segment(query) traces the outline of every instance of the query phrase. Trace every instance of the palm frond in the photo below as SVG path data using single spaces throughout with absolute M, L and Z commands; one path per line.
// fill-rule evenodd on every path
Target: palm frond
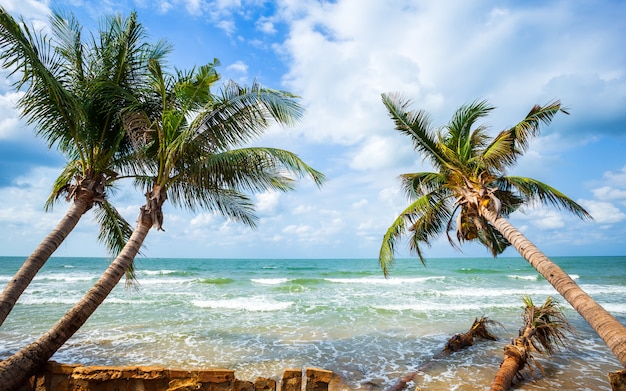
M 214 102 L 199 115 L 199 123 L 194 122 L 193 127 L 197 127 L 198 137 L 203 139 L 209 151 L 224 150 L 247 143 L 262 134 L 272 121 L 282 125 L 290 125 L 294 123 L 301 117 L 303 109 L 296 101 L 294 96 L 285 92 L 263 88 L 256 83 L 252 88 L 246 88 L 230 81 L 224 88 L 220 96 L 216 96 Z
M 443 188 L 445 184 L 446 177 L 440 173 L 430 172 L 423 172 L 419 173 L 401 174 L 400 179 L 403 188 L 409 199 L 414 200 L 433 191 Z
M 551 123 L 553 118 L 559 111 L 568 114 L 568 113 L 561 105 L 560 101 L 556 100 L 545 105 L 544 106 L 538 105 L 533 106 L 530 111 L 523 120 L 508 130 L 513 135 L 517 148 L 517 153 L 521 154 L 528 149 L 530 139 L 538 135 L 540 126 L 541 124 L 548 125 Z
M 173 204 L 186 207 L 191 210 L 198 208 L 205 210 L 216 212 L 225 217 L 242 223 L 255 229 L 258 219 L 255 212 L 254 204 L 248 195 L 233 189 L 227 188 L 214 188 L 209 191 L 204 187 L 199 187 L 196 183 L 182 181 L 171 184 L 168 190 L 168 198 Z M 193 198 L 189 195 L 195 195 Z
M 388 229 L 383 238 L 382 244 L 379 253 L 379 261 L 382 269 L 385 276 L 387 276 L 394 261 L 396 242 L 402 237 L 410 232 L 410 250 L 418 255 L 422 263 L 425 264 L 425 259 L 423 256 L 420 245 L 425 244 L 430 246 L 430 241 L 442 232 L 447 222 L 451 216 L 450 206 L 446 195 L 433 192 L 419 198 L 410 204 L 405 210 L 401 212 Z
M 473 142 L 482 140 L 477 137 L 472 137 L 473 133 L 483 133 L 484 128 L 480 127 L 473 131 L 472 128 L 475 122 L 480 118 L 487 116 L 495 107 L 491 105 L 485 100 L 477 100 L 469 104 L 461 106 L 455 113 L 451 121 L 445 129 L 444 142 L 446 146 L 452 150 L 461 162 L 467 161 L 472 158 L 474 147 Z
M 558 347 L 567 345 L 568 341 L 567 333 L 573 331 L 563 312 L 555 301 L 551 297 L 547 297 L 545 303 L 539 307 L 535 306 L 530 296 L 524 296 L 523 301 L 525 306 L 524 319 L 525 328 L 532 329 L 530 341 L 533 349 L 539 353 L 551 355 Z
M 528 202 L 538 201 L 542 204 L 550 204 L 559 209 L 563 209 L 572 213 L 583 220 L 588 219 L 592 219 L 592 216 L 581 206 L 561 192 L 554 188 L 546 184 L 531 178 L 514 176 L 507 176 L 502 178 L 518 191 L 523 198 Z
M 112 256 L 116 256 L 124 247 L 132 233 L 133 229 L 130 225 L 109 202 L 105 200 L 104 202 L 99 202 L 94 210 L 96 220 L 100 228 L 98 238 L 107 248 L 107 249 Z
M 176 171 L 176 175 L 169 177 L 168 182 L 173 192 L 171 199 L 173 203 L 194 210 L 208 205 L 204 197 L 198 197 L 198 192 L 210 197 L 211 192 L 217 189 L 230 189 L 240 192 L 262 192 L 268 190 L 288 191 L 293 189 L 296 177 L 309 177 L 319 186 L 324 182 L 325 178 L 323 174 L 307 165 L 296 155 L 288 151 L 272 148 L 251 147 L 232 150 L 206 156 L 195 156 L 191 154 L 187 154 Z M 195 191 L 176 191 L 187 186 L 192 186 Z
M 63 150 L 74 142 L 75 137 L 78 110 L 78 103 L 74 97 L 62 83 L 68 79 L 61 57 L 53 48 L 51 39 L 45 35 L 31 30 L 23 20 L 20 26 L 4 9 L 0 7 L 0 59 L 2 66 L 12 74 L 19 72 L 22 76 L 15 85 L 16 89 L 26 88 L 27 92 L 18 100 L 18 105 L 21 109 L 21 116 L 26 118 L 28 124 L 35 125 L 35 131 L 51 147 L 56 144 Z
M 498 134 L 480 153 L 478 157 L 481 167 L 494 170 L 498 172 L 504 172 L 506 168 L 512 165 L 516 162 L 517 156 L 514 136 L 511 132 L 503 131 Z
M 53 184 L 51 193 L 46 201 L 44 206 L 46 211 L 50 211 L 55 203 L 62 195 L 67 194 L 69 185 L 70 185 L 76 176 L 80 174 L 82 170 L 81 161 L 75 160 L 71 162 L 68 162 Z
M 446 160 L 439 148 L 437 140 L 437 136 L 432 128 L 430 116 L 426 112 L 422 110 L 415 112 L 409 110 L 411 102 L 398 94 L 382 94 L 382 100 L 389 113 L 390 117 L 393 121 L 395 125 L 395 129 L 411 138 L 414 149 L 424 154 L 424 158 L 430 160 L 437 168 L 445 165 Z

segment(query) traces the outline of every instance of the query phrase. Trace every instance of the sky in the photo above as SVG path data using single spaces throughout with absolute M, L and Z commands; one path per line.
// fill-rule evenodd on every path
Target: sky
M 309 180 L 300 181 L 294 192 L 252 194 L 260 221 L 255 231 L 205 210 L 194 214 L 165 203 L 164 232 L 150 231 L 142 252 L 145 257 L 242 258 L 377 258 L 384 232 L 409 202 L 400 188 L 399 174 L 432 170 L 405 137 L 396 131 L 381 101 L 381 93 L 397 92 L 410 99 L 414 110 L 426 109 L 437 127 L 445 125 L 459 106 L 482 98 L 497 108 L 481 122 L 494 134 L 520 121 L 534 105 L 560 99 L 571 115 L 557 115 L 508 174 L 528 176 L 552 185 L 586 208 L 595 220 L 587 222 L 550 207 L 525 208 L 513 214 L 509 220 L 549 256 L 626 255 L 626 2 L 598 0 L 525 1 L 309 0 L 209 0 L 61 1 L 0 0 L 6 11 L 45 30 L 51 10 L 73 13 L 88 32 L 95 33 L 102 16 L 137 12 L 153 43 L 162 38 L 174 46 L 168 65 L 186 70 L 219 59 L 222 79 L 249 85 L 255 80 L 265 86 L 297 93 L 307 113 L 296 126 L 285 128 L 273 126 L 254 144 L 289 149 L 329 178 L 321 189 Z M 50 213 L 42 208 L 65 158 L 36 138 L 14 107 L 19 95 L 4 71 L 0 83 L 0 256 L 28 256 L 68 210 L 69 204 L 61 200 Z M 97 225 L 89 211 L 53 256 L 110 256 L 97 238 Z M 132 225 L 145 199 L 139 190 L 122 183 L 108 198 Z M 475 245 L 464 245 L 461 252 L 451 247 L 445 236 L 424 249 L 426 258 L 490 256 L 486 249 Z M 411 256 L 403 241 L 397 256 Z M 512 248 L 504 256 L 519 256 Z

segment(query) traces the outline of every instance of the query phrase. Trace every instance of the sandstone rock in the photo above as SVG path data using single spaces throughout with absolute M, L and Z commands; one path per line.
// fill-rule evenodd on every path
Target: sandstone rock
M 254 387 L 256 391 L 276 391 L 276 381 L 272 379 L 260 377 L 256 379 L 254 383 Z
M 280 385 L 280 391 L 301 391 L 302 385 L 302 369 L 296 369 L 290 368 L 292 369 L 285 369 L 283 373 Z
M 333 375 L 332 371 L 315 368 L 307 368 L 306 371 L 306 391 L 328 391 L 331 380 Z

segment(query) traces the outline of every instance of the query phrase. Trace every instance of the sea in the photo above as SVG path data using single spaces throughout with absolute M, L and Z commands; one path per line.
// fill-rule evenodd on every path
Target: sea
M 488 390 L 502 360 L 504 346 L 517 335 L 522 324 L 523 298 L 528 295 L 538 306 L 551 296 L 562 308 L 573 328 L 566 345 L 550 357 L 534 355 L 543 371 L 527 372 L 516 384 L 516 390 L 611 390 L 606 374 L 623 369 L 605 344 L 567 302 L 522 258 L 468 258 L 428 259 L 425 268 L 417 259 L 398 259 L 386 279 L 376 259 L 180 259 L 136 258 L 136 280 L 130 287 L 122 280 L 91 318 L 53 357 L 54 361 L 87 365 L 152 365 L 188 369 L 223 368 L 235 370 L 237 379 L 254 381 L 258 377 L 279 379 L 286 368 L 321 368 L 334 371 L 346 389 L 383 390 L 395 384 L 399 378 L 429 364 L 409 385 L 413 390 Z M 47 331 L 96 281 L 111 260 L 104 258 L 50 258 L 0 328 L 0 360 L 9 356 Z M 626 324 L 626 256 L 616 257 L 556 257 L 552 259 L 590 295 L 621 322 Z M 476 341 L 472 347 L 432 361 L 452 335 L 468 331 L 475 318 L 485 316 L 499 324 L 494 330 L 498 341 Z M 0 257 L 0 286 L 6 285 L 26 257 Z

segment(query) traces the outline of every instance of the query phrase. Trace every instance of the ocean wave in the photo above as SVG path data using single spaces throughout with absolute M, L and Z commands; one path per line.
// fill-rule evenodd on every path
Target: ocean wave
M 137 281 L 139 285 L 166 285 L 187 284 L 191 283 L 195 280 L 191 278 L 144 278 L 138 277 Z
M 518 280 L 536 281 L 539 279 L 539 275 L 507 275 L 508 278 Z
M 235 280 L 231 278 L 219 277 L 214 277 L 212 278 L 197 279 L 193 281 L 203 284 L 207 284 L 224 285 L 229 284 L 234 282 Z
M 50 281 L 72 282 L 85 281 L 91 281 L 98 278 L 98 275 L 88 274 L 41 274 L 43 275 L 38 275 L 34 277 L 33 281 L 41 282 Z
M 512 297 L 510 296 L 522 297 L 528 295 L 550 295 L 554 296 L 559 295 L 551 286 L 547 286 L 543 287 L 538 287 L 530 289 L 503 289 L 502 287 L 484 288 L 479 288 L 475 287 L 462 289 L 458 289 L 442 290 L 438 292 L 443 296 L 464 297 Z
M 432 303 L 406 303 L 398 304 L 372 305 L 372 308 L 378 310 L 402 312 L 400 311 L 433 312 L 441 312 L 445 313 L 467 311 L 480 311 L 484 312 L 485 309 L 494 308 L 520 308 L 520 303 L 492 303 L 474 302 L 440 303 Z
M 626 313 L 626 304 L 620 303 L 599 303 L 602 307 L 610 313 Z
M 166 270 L 141 270 L 137 271 L 137 274 L 154 275 L 162 275 L 173 274 L 177 272 L 177 270 L 170 270 L 164 269 Z
M 241 298 L 214 300 L 193 300 L 192 304 L 197 307 L 204 308 L 218 309 L 239 310 L 253 312 L 268 312 L 285 310 L 294 304 L 290 302 L 283 302 L 271 301 L 260 298 L 245 298 Z
M 162 269 L 164 270 L 139 270 L 137 271 L 137 275 L 157 276 L 185 276 L 194 275 L 195 273 L 191 271 L 185 271 L 166 269 Z
M 58 304 L 71 305 L 75 304 L 81 298 L 59 297 L 44 297 L 38 296 L 36 297 L 21 297 L 18 304 L 27 305 L 41 305 Z
M 265 285 L 278 285 L 283 284 L 289 281 L 291 281 L 287 278 L 260 278 L 256 279 L 251 279 L 250 281 L 254 283 Z
M 407 284 L 422 283 L 426 281 L 437 280 L 445 280 L 446 276 L 433 276 L 429 277 L 425 277 L 391 278 L 374 277 L 368 278 L 325 278 L 324 280 L 332 283 L 349 284 L 356 284 L 379 285 L 398 285 Z

